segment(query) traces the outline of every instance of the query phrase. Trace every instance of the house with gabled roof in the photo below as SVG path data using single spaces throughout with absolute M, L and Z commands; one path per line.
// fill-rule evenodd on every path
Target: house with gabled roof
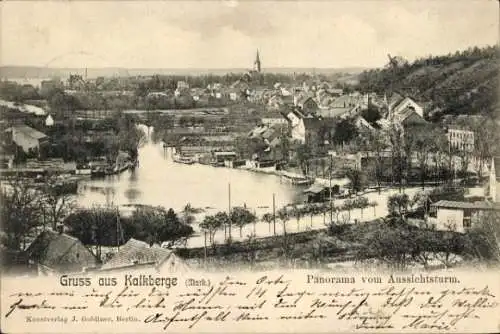
M 48 275 L 60 273 L 81 272 L 91 268 L 95 268 L 99 265 L 99 261 L 95 255 L 76 238 L 64 233 L 61 231 L 45 230 L 39 234 L 26 250 L 25 253 L 30 265 L 37 266 L 39 275 Z
M 16 145 L 21 147 L 24 152 L 28 153 L 32 151 L 39 151 L 40 147 L 49 143 L 49 139 L 47 135 L 35 129 L 25 125 L 15 125 L 5 130 L 9 137 Z
M 398 122 L 400 124 L 404 127 L 406 127 L 412 125 L 420 125 L 427 124 L 427 123 L 421 115 L 415 110 L 411 107 L 406 108 L 400 112 L 394 115 L 394 121 Z
M 405 97 L 397 103 L 391 108 L 393 114 L 397 115 L 402 112 L 409 108 L 413 109 L 419 116 L 423 118 L 424 116 L 424 107 L 409 97 Z
M 188 268 L 186 263 L 172 252 L 174 251 L 155 245 L 150 245 L 145 242 L 131 238 L 124 245 L 120 247 L 119 251 L 111 257 L 111 259 L 102 265 L 99 271 L 104 272 L 125 271 L 137 269 L 149 269 L 161 272 L 173 272 L 186 271 Z
M 304 114 L 314 114 L 318 111 L 318 106 L 316 102 L 312 97 L 308 96 L 303 96 L 299 98 L 298 97 L 296 104 L 297 108 L 298 106 Z
M 289 126 L 291 130 L 291 135 L 292 139 L 305 144 L 306 136 L 306 131 L 304 121 L 305 116 L 301 112 L 294 108 L 293 108 L 288 111 L 283 113 L 284 117 L 288 120 Z

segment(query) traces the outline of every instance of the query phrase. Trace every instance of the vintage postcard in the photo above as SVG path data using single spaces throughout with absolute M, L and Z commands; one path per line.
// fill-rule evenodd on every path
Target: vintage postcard
M 0 185 L 0 332 L 9 333 L 377 333 L 500 332 L 500 204 L 499 5 L 497 1 L 380 1 L 12 1 L 1 1 L 0 78 Z

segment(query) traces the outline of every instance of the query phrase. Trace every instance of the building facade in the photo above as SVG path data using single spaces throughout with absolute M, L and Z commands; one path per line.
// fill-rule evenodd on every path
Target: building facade
M 25 153 L 35 152 L 39 152 L 41 146 L 49 143 L 48 138 L 45 134 L 38 131 L 30 127 L 23 125 L 13 126 L 5 131 L 10 134 L 12 140 L 16 145 L 21 147 Z
M 475 137 L 474 132 L 466 129 L 457 128 L 451 127 L 448 131 L 447 135 L 449 143 L 451 149 L 468 152 L 474 152 L 474 147 Z

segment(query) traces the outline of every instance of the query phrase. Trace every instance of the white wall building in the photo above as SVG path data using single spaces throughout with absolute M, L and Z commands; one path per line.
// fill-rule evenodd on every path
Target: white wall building
M 452 127 L 448 129 L 447 137 L 451 148 L 462 151 L 463 150 L 467 152 L 474 152 L 474 147 L 475 137 L 474 132 L 466 129 L 456 128 Z
M 54 125 L 54 121 L 51 115 L 48 115 L 45 121 L 45 125 L 48 127 L 50 127 Z

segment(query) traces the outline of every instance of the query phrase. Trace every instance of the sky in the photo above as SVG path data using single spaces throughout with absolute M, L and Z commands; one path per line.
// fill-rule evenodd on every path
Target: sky
M 341 68 L 350 67 L 379 67 L 387 63 L 387 54 L 402 56 L 409 60 L 429 55 L 444 54 L 472 46 L 492 45 L 498 42 L 499 24 L 499 3 L 493 0 L 427 0 L 305 1 L 251 1 L 247 0 L 203 1 L 148 1 L 144 2 L 124 1 L 7 1 L 0 2 L 1 16 L 0 64 L 58 67 L 186 68 L 250 68 L 259 48 L 263 67 Z

